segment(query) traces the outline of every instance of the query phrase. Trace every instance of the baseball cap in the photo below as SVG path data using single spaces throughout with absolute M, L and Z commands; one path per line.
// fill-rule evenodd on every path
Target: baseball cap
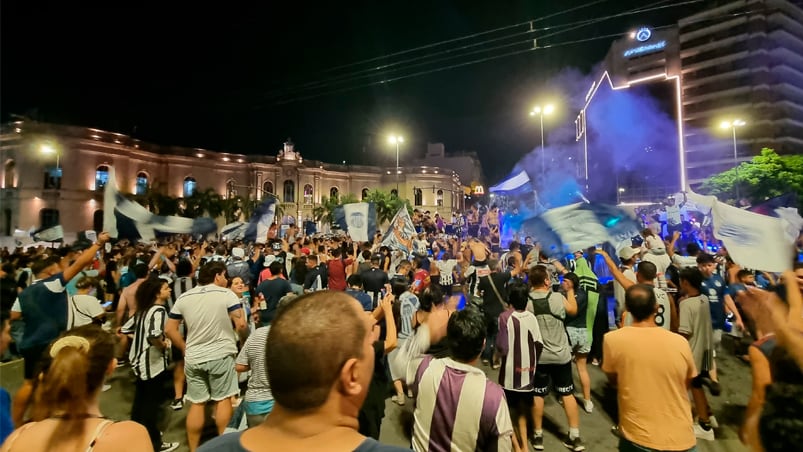
M 276 256 L 274 255 L 266 255 L 264 259 L 264 263 L 263 265 L 264 267 L 268 267 L 276 260 Z
M 630 259 L 639 253 L 639 249 L 628 246 L 619 251 L 618 254 L 619 257 L 624 260 L 628 260 Z
M 233 247 L 231 251 L 231 255 L 234 257 L 239 258 L 243 258 L 245 254 L 244 249 L 239 247 Z

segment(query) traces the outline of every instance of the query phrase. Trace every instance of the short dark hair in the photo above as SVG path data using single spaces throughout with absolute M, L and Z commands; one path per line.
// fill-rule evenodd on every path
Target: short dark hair
M 211 261 L 211 262 L 204 264 L 199 271 L 198 282 L 199 285 L 207 285 L 213 283 L 216 275 L 226 272 L 226 265 L 221 261 Z
M 134 264 L 133 271 L 134 274 L 137 279 L 145 278 L 148 274 L 149 269 L 147 264 L 143 263 L 139 263 L 135 265 Z
M 53 265 L 57 265 L 60 263 L 60 259 L 54 256 L 34 261 L 31 265 L 31 270 L 34 276 L 35 276 L 41 273 L 45 270 Z
M 647 261 L 642 261 L 638 264 L 637 273 L 639 275 L 641 275 L 642 279 L 647 281 L 651 281 L 655 279 L 657 275 L 657 268 L 655 264 L 651 262 Z
M 343 365 L 350 359 L 363 357 L 363 342 L 367 333 L 365 323 L 356 310 L 351 307 L 356 301 L 344 292 L 319 291 L 298 297 L 278 312 L 272 323 L 266 346 L 266 364 L 269 382 L 276 402 L 284 408 L 293 411 L 303 411 L 318 408 L 326 402 L 333 384 L 338 378 Z
M 358 274 L 353 274 L 348 277 L 347 282 L 348 286 L 362 287 L 363 285 L 363 281 L 362 277 Z
M 755 276 L 753 272 L 749 270 L 743 269 L 742 269 L 737 272 L 736 276 L 737 280 L 741 280 L 743 278 L 750 276 Z
M 698 255 L 696 260 L 697 264 L 704 264 L 715 263 L 716 261 L 712 255 L 706 253 L 702 253 Z
M 269 265 L 269 269 L 270 271 L 272 276 L 277 276 L 282 274 L 282 272 L 284 265 L 283 263 L 278 261 L 274 261 Z
M 694 256 L 698 254 L 701 250 L 698 244 L 694 242 L 691 242 L 686 245 L 686 251 L 689 256 Z
M 525 283 L 517 278 L 508 284 L 508 295 L 509 301 L 514 308 L 515 309 L 520 311 L 526 309 L 529 296 L 529 289 Z
M 189 276 L 193 273 L 192 263 L 188 259 L 182 258 L 176 265 L 176 276 L 181 277 Z
M 458 361 L 467 362 L 471 361 L 479 355 L 483 349 L 486 336 L 486 329 L 484 317 L 477 309 L 469 308 L 453 313 L 449 319 L 447 327 L 447 341 L 451 356 Z
M 691 267 L 682 269 L 679 273 L 679 279 L 687 281 L 692 287 L 699 291 L 702 291 L 704 278 L 702 274 L 699 269 Z
M 544 286 L 549 276 L 548 272 L 545 266 L 541 265 L 535 265 L 529 272 L 529 280 L 532 287 L 539 287 Z
M 798 448 L 803 440 L 803 385 L 786 383 L 774 383 L 767 386 L 766 391 L 766 400 L 759 419 L 759 434 L 763 448 L 767 452 L 776 452 L 794 450 Z
M 655 313 L 656 300 L 653 287 L 645 284 L 636 284 L 626 289 L 625 300 L 626 309 L 638 321 L 643 321 L 647 319 Z

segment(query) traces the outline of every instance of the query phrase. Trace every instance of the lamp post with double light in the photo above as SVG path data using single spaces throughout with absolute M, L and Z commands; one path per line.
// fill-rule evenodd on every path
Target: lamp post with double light
M 746 125 L 745 121 L 741 119 L 730 120 L 721 122 L 720 128 L 725 129 L 731 129 L 732 133 L 733 153 L 733 159 L 735 175 L 735 180 L 736 204 L 739 205 L 740 197 L 740 191 L 739 186 L 740 184 L 738 166 L 739 168 L 738 157 L 738 153 L 736 131 L 737 127 L 742 127 Z

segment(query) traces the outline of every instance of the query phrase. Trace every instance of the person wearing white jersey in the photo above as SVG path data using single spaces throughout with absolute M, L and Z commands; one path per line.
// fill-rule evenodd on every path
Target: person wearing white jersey
M 626 277 L 623 272 L 618 269 L 615 263 L 607 253 L 603 250 L 598 250 L 597 253 L 603 256 L 614 278 L 625 290 L 630 287 L 638 283 L 652 286 L 654 291 L 657 305 L 657 310 L 655 318 L 656 325 L 670 331 L 677 332 L 678 318 L 677 310 L 673 301 L 668 293 L 661 289 L 654 287 L 654 282 L 656 275 L 656 268 L 654 264 L 650 262 L 643 262 L 639 263 L 636 274 L 637 282 L 634 282 Z M 632 325 L 633 319 L 626 311 L 623 313 L 622 324 L 626 326 Z

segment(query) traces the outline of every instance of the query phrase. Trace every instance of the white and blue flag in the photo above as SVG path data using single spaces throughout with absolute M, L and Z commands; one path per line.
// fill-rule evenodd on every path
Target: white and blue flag
M 376 213 L 374 203 L 351 203 L 336 207 L 333 213 L 333 220 L 339 225 L 342 230 L 346 231 L 353 240 L 361 242 L 366 242 L 371 240 L 377 228 L 376 223 Z
M 243 239 L 247 242 L 263 244 L 267 242 L 270 229 L 273 224 L 275 217 L 276 199 L 272 197 L 267 197 L 254 211 L 245 231 Z

